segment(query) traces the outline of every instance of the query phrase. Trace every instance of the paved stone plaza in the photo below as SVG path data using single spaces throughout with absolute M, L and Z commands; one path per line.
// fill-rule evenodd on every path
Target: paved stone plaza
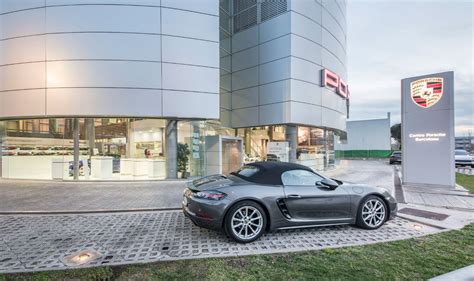
M 178 210 L 171 210 L 180 206 L 185 181 L 141 182 L 52 182 L 30 181 L 0 181 L 0 273 L 72 268 L 78 266 L 70 264 L 70 258 L 84 251 L 99 255 L 81 266 L 115 265 L 194 258 L 218 257 L 314 250 L 326 248 L 365 244 L 412 238 L 454 227 L 459 228 L 472 221 L 472 212 L 445 211 L 435 208 L 426 211 L 446 213 L 447 219 L 438 221 L 400 212 L 405 218 L 398 217 L 377 230 L 370 231 L 348 226 L 327 227 L 314 229 L 287 230 L 266 234 L 258 241 L 246 245 L 234 243 L 222 233 L 196 227 Z M 394 194 L 394 168 L 384 161 L 376 160 L 341 160 L 339 166 L 324 173 L 328 176 L 351 182 L 365 183 L 385 188 Z M 104 213 L 68 214 L 68 212 L 105 211 Z M 420 208 L 414 205 L 405 207 L 401 204 L 399 208 Z M 45 214 L 30 214 L 37 211 Z
M 439 230 L 425 225 L 414 227 L 414 223 L 400 218 L 390 221 L 380 229 L 374 231 L 364 230 L 349 226 L 325 227 L 324 228 L 280 231 L 264 235 L 260 240 L 246 245 L 233 242 L 221 233 L 196 227 L 179 211 L 158 211 L 154 212 L 136 212 L 104 214 L 58 215 L 0 215 L 0 272 L 19 272 L 71 268 L 66 263 L 65 258 L 83 250 L 93 250 L 101 255 L 83 266 L 115 265 L 193 258 L 218 257 L 314 250 L 352 245 L 358 245 L 416 237 Z
M 394 194 L 394 166 L 388 164 L 388 159 L 371 159 L 369 160 L 342 160 L 338 161 L 338 165 L 333 169 L 323 172 L 326 176 L 354 183 L 363 183 L 387 189 L 392 194 Z

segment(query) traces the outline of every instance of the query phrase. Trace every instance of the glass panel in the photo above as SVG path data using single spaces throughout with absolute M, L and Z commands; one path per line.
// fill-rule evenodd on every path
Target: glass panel
M 64 136 L 63 132 L 58 131 L 55 125 L 57 119 L 33 119 L 29 120 L 3 121 L 0 135 L 2 135 L 1 152 L 2 156 L 1 161 L 2 171 L 1 175 L 3 178 L 22 179 L 45 179 L 62 178 L 62 174 L 67 174 L 67 170 L 64 172 L 64 159 L 72 155 L 72 144 L 64 142 Z
M 5 147 L 4 146 L 4 141 L 6 129 L 6 122 L 2 121 L 0 121 L 0 178 L 2 178 L 2 173 L 3 167 L 2 162 L 3 164 L 2 155 L 3 157 Z
M 222 142 L 222 174 L 226 175 L 239 169 L 242 164 L 241 159 L 242 152 L 241 149 L 241 140 L 228 140 L 224 139 Z
M 201 122 L 197 121 L 192 122 L 180 121 L 178 125 L 178 143 L 187 144 L 190 152 L 188 156 L 189 161 L 186 169 L 188 173 L 187 177 L 200 177 L 206 175 L 205 152 L 205 143 L 206 127 L 205 122 Z
M 246 178 L 251 177 L 256 174 L 259 170 L 258 168 L 254 166 L 246 165 L 241 168 L 236 172 L 234 173 L 238 175 Z
M 166 178 L 166 166 L 164 154 L 164 133 L 165 121 L 157 119 L 100 118 L 86 119 L 81 120 L 81 154 L 87 155 L 90 168 L 90 173 L 81 173 L 81 179 L 106 180 L 139 180 L 162 179 Z M 82 162 L 81 169 L 86 168 Z
M 164 133 L 165 121 L 157 119 L 96 118 L 80 118 L 78 122 L 78 144 L 75 150 L 74 141 L 74 119 L 41 119 L 6 121 L 1 122 L 0 132 L 1 140 L 1 159 L 2 177 L 7 178 L 34 179 L 54 179 L 73 180 L 75 168 L 77 168 L 79 180 L 135 180 L 164 179 L 166 175 L 164 149 Z M 79 157 L 78 165 L 74 165 L 74 154 L 76 150 Z
M 327 168 L 335 166 L 336 162 L 335 151 L 334 144 L 335 140 L 335 136 L 334 131 L 327 130 L 326 142 L 327 144 L 327 149 L 326 153 L 327 157 L 327 164 L 325 168 Z
M 307 127 L 298 127 L 298 140 L 297 155 L 298 163 L 305 165 L 315 170 L 323 170 L 335 164 L 334 141 L 334 135 L 333 131 L 327 130 L 321 128 Z
M 166 176 L 165 139 L 165 131 L 166 121 L 158 119 L 129 119 L 125 126 L 128 137 L 125 148 L 121 157 L 121 166 L 120 173 L 122 178 L 132 177 L 134 179 L 164 179 Z

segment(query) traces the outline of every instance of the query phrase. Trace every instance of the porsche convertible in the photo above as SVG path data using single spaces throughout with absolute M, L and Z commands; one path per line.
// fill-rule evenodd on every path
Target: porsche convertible
M 376 229 L 395 216 L 397 211 L 397 204 L 395 199 L 384 189 L 367 185 L 350 183 L 328 178 L 315 172 L 308 167 L 296 164 L 272 161 L 247 164 L 229 175 L 217 175 L 209 176 L 190 182 L 184 190 L 182 206 L 184 214 L 196 225 L 205 228 L 219 230 L 224 230 L 227 235 L 239 243 L 247 243 L 257 240 L 264 232 L 285 229 L 352 224 L 367 229 Z

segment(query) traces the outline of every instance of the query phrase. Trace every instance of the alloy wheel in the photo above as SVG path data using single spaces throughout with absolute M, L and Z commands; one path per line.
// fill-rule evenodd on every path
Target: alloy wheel
M 374 199 L 370 199 L 363 205 L 362 212 L 362 218 L 367 225 L 373 228 L 380 226 L 384 222 L 386 214 L 385 206 L 384 205 L 380 200 Z
M 248 240 L 253 238 L 259 234 L 263 230 L 264 221 L 263 217 L 260 211 L 256 208 L 252 206 L 243 206 L 235 211 L 231 219 L 231 228 L 234 235 L 243 240 Z

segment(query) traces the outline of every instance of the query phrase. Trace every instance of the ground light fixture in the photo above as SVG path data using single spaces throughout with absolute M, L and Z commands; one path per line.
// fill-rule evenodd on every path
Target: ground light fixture
M 419 231 L 423 229 L 423 226 L 419 224 L 412 224 L 412 226 L 414 229 Z
M 76 266 L 85 264 L 100 257 L 101 255 L 100 253 L 92 249 L 86 249 L 78 252 L 76 252 L 70 255 L 65 257 L 63 260 L 64 263 L 70 266 Z

